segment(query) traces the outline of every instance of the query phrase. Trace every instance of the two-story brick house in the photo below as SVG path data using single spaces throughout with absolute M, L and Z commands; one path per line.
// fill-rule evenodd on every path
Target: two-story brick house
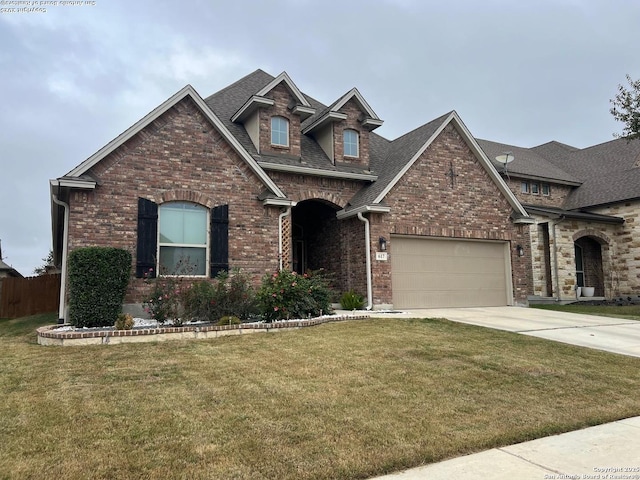
M 592 286 L 596 296 L 610 298 L 640 295 L 640 142 L 620 139 L 583 149 L 579 149 L 554 141 L 529 149 L 482 140 L 477 140 L 489 157 L 494 158 L 504 152 L 511 152 L 515 159 L 505 167 L 495 164 L 519 200 L 536 222 L 530 227 L 533 275 L 533 296 L 537 298 L 554 298 L 562 300 L 577 299 L 576 287 Z
M 414 308 L 436 306 L 503 305 L 525 303 L 531 294 L 542 294 L 541 267 L 537 250 L 544 236 L 539 207 L 529 212 L 521 203 L 533 203 L 519 193 L 522 183 L 500 173 L 493 162 L 489 146 L 475 140 L 457 114 L 452 111 L 390 142 L 374 132 L 383 122 L 355 87 L 327 107 L 301 91 L 285 72 L 276 77 L 258 70 L 205 99 L 188 85 L 66 175 L 51 181 L 54 256 L 63 267 L 69 251 L 80 246 L 107 245 L 129 249 L 133 253 L 135 273 L 126 302 L 139 303 L 145 294 L 144 274 L 177 274 L 186 258 L 190 274 L 203 278 L 214 277 L 221 269 L 240 268 L 256 279 L 283 267 L 300 271 L 322 268 L 333 274 L 338 291 L 354 289 L 366 296 L 369 307 Z M 548 198 L 565 197 L 582 182 L 556 165 L 557 173 L 540 177 L 553 186 Z

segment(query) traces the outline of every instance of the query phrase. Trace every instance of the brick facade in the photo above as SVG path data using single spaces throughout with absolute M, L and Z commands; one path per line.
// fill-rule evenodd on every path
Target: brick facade
M 184 99 L 93 167 L 89 174 L 98 180 L 98 185 L 93 192 L 75 192 L 71 194 L 70 207 L 69 249 L 93 245 L 105 245 L 127 249 L 133 254 L 135 264 L 137 229 L 137 208 L 138 196 L 160 204 L 169 201 L 183 200 L 201 204 L 209 208 L 224 204 L 229 204 L 229 261 L 231 267 L 241 268 L 257 278 L 278 268 L 278 208 L 264 208 L 257 195 L 264 189 L 264 185 L 203 116 L 191 100 Z M 146 286 L 141 279 L 132 279 L 126 302 L 139 302 Z
M 351 99 L 338 111 L 347 115 L 347 119 L 333 124 L 333 128 L 335 147 L 335 161 L 338 162 L 360 165 L 365 169 L 369 170 L 369 131 L 363 127 L 359 119 L 363 113 L 362 110 L 355 100 Z M 359 143 L 359 153 L 358 157 L 344 156 L 344 143 L 343 132 L 347 129 L 358 131 Z
M 379 236 L 385 236 L 390 262 L 374 262 L 374 303 L 392 303 L 391 266 L 393 259 L 393 249 L 392 234 L 486 240 L 503 240 L 511 243 L 514 301 L 525 302 L 531 287 L 531 271 L 530 254 L 520 258 L 515 252 L 515 245 L 529 245 L 528 227 L 515 225 L 509 220 L 513 209 L 454 127 L 450 124 L 421 156 L 386 197 L 385 201 L 391 208 L 391 214 L 374 216 L 372 223 L 372 249 L 376 249 Z M 452 165 L 458 176 L 454 178 L 454 186 L 448 174 Z
M 537 182 L 540 186 L 539 194 L 527 193 L 523 193 L 521 189 L 522 181 L 529 182 L 529 189 L 533 180 L 516 178 L 512 176 L 509 178 L 503 178 L 518 200 L 523 204 L 561 208 L 567 197 L 574 187 L 565 185 L 546 182 Z M 543 183 L 546 183 L 550 188 L 549 195 L 543 195 L 541 187 Z
M 298 157 L 300 156 L 300 117 L 292 113 L 288 106 L 295 99 L 286 87 L 281 83 L 271 90 L 265 97 L 275 100 L 275 104 L 271 107 L 259 109 L 259 152 L 265 154 L 286 154 Z M 271 117 L 278 116 L 285 118 L 289 121 L 289 146 L 271 145 Z
M 265 190 L 264 183 L 203 114 L 191 98 L 185 97 L 86 172 L 98 182 L 94 191 L 73 190 L 69 198 L 70 212 L 69 249 L 93 245 L 105 245 L 128 249 L 136 262 L 138 198 L 143 198 L 159 204 L 176 201 L 192 202 L 210 209 L 222 205 L 229 206 L 229 268 L 241 268 L 258 284 L 262 276 L 279 268 L 281 259 L 285 269 L 295 267 L 296 239 L 303 234 L 309 268 L 324 268 L 332 274 L 337 293 L 353 290 L 365 296 L 367 287 L 365 223 L 356 217 L 338 220 L 335 214 L 348 206 L 350 201 L 368 182 L 267 170 L 270 178 L 289 200 L 298 203 L 282 221 L 282 258 L 279 257 L 279 216 L 287 210 L 280 207 L 265 207 L 259 197 Z M 390 207 L 390 213 L 367 213 L 370 227 L 374 305 L 391 305 L 393 301 L 392 269 L 393 255 L 392 235 L 507 241 L 511 254 L 513 301 L 522 304 L 534 290 L 534 276 L 529 249 L 538 239 L 527 226 L 516 225 L 511 221 L 512 207 L 452 123 L 444 130 L 385 197 L 384 204 Z M 283 83 L 265 95 L 275 101 L 275 106 L 258 109 L 260 154 L 300 156 L 300 117 L 291 113 L 290 107 L 293 97 Z M 337 163 L 359 164 L 365 170 L 369 168 L 370 130 L 361 125 L 362 110 L 356 100 L 349 100 L 340 111 L 348 118 L 333 124 L 335 159 Z M 271 146 L 271 119 L 275 114 L 289 120 L 289 147 Z M 342 132 L 347 128 L 359 131 L 359 154 L 357 158 L 344 156 Z M 132 279 L 126 303 L 141 302 L 150 287 L 141 279 Z M 379 237 L 386 237 L 389 261 L 376 261 Z M 554 185 L 549 201 L 556 202 L 568 192 Z M 517 256 L 515 245 L 523 245 L 527 251 L 524 257 Z M 640 260 L 637 270 L 627 275 L 640 275 Z M 637 229 L 627 235 L 638 235 Z M 512 181 L 519 189 L 519 181 Z

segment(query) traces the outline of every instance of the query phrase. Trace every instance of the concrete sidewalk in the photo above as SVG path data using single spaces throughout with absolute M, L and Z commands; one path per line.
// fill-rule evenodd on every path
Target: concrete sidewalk
M 595 479 L 640 479 L 640 416 L 628 419 L 522 443 L 453 459 L 377 478 L 372 480 L 416 480 L 483 479 L 490 480 Z

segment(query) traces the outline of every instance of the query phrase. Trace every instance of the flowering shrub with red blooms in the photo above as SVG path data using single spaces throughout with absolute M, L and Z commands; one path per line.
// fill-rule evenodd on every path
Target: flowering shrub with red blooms
M 263 277 L 261 286 L 257 294 L 258 302 L 261 314 L 267 322 L 278 320 L 314 317 L 324 314 L 331 313 L 331 305 L 330 301 L 332 294 L 328 280 L 321 270 L 300 275 L 296 273 L 283 270 Z
M 181 301 L 183 281 L 183 277 L 173 277 L 161 276 L 154 279 L 149 279 L 153 284 L 153 288 L 150 294 L 144 302 L 145 311 L 155 320 L 162 325 L 166 320 L 171 320 L 174 326 L 178 326 L 182 325 L 182 314 L 183 310 Z

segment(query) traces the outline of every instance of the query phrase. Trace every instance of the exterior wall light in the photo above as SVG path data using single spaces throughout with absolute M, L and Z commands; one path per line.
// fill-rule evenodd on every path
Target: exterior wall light
M 516 250 L 519 257 L 523 257 L 524 255 L 524 251 L 523 247 L 519 244 L 516 246 Z
M 380 251 L 386 251 L 387 249 L 387 242 L 385 238 L 383 237 L 379 237 L 379 245 Z

